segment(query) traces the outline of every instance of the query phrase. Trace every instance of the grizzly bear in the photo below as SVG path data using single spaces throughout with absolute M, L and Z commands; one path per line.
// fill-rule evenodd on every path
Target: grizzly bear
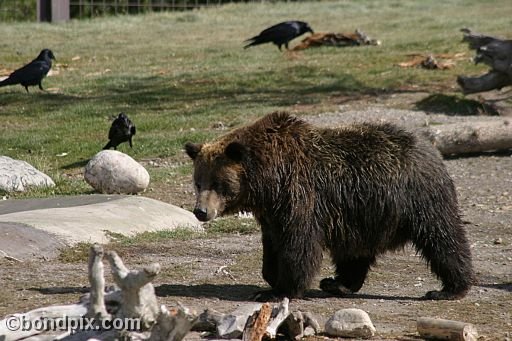
M 218 216 L 244 211 L 251 212 L 261 226 L 263 247 L 263 277 L 273 289 L 266 293 L 278 297 L 302 297 L 320 268 L 324 249 L 328 249 L 336 269 L 336 277 L 321 280 L 320 287 L 329 293 L 339 295 L 356 292 L 362 287 L 370 267 L 376 262 L 376 257 L 389 250 L 396 250 L 411 242 L 443 285 L 442 290 L 427 292 L 426 299 L 456 299 L 464 297 L 474 281 L 474 275 L 469 244 L 460 218 L 455 188 L 439 154 L 429 143 L 393 125 L 365 123 L 349 125 L 336 129 L 317 128 L 300 119 L 283 112 L 275 112 L 264 117 L 252 124 L 235 130 L 210 143 L 200 144 L 186 143 L 185 150 L 194 163 L 194 179 L 197 199 L 194 212 L 199 221 L 209 221 Z

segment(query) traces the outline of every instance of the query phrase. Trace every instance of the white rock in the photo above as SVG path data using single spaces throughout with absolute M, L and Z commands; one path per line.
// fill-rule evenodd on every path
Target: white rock
M 150 178 L 149 174 L 145 168 L 128 155 L 114 150 L 103 150 L 94 156 L 85 167 L 84 178 L 97 192 L 111 194 L 115 193 L 126 194 L 132 194 L 145 191 L 149 184 Z
M 53 187 L 56 185 L 51 178 L 45 174 L 39 171 L 25 161 L 16 160 L 6 156 L 0 156 L 0 189 L 8 192 L 15 191 L 24 191 L 31 187 Z
M 368 338 L 373 336 L 376 330 L 372 323 L 368 314 L 364 310 L 353 308 L 343 309 L 336 312 L 325 324 L 325 333 L 331 336 L 341 337 Z

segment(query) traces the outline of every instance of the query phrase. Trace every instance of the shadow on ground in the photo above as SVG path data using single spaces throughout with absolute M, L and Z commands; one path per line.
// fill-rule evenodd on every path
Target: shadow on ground
M 90 289 L 89 287 L 53 287 L 39 288 L 31 287 L 26 290 L 35 291 L 45 295 L 71 294 L 82 294 L 87 293 L 91 290 Z
M 181 297 L 190 297 L 195 298 L 199 297 L 214 298 L 231 301 L 252 301 L 256 294 L 263 292 L 268 289 L 253 285 L 215 285 L 211 284 L 189 285 L 163 284 L 155 288 L 156 295 L 160 297 L 174 296 Z M 342 297 L 344 298 L 359 299 L 384 300 L 394 301 L 398 300 L 421 301 L 423 297 L 397 296 L 376 295 L 366 294 L 351 294 Z M 335 296 L 320 290 L 308 290 L 305 295 L 304 300 L 333 297 L 340 298 L 339 296 Z
M 433 94 L 417 102 L 416 103 L 416 108 L 423 111 L 427 112 L 443 114 L 451 116 L 461 116 L 484 115 L 497 115 L 499 114 L 495 109 L 490 106 L 475 100 L 465 98 L 461 95 Z

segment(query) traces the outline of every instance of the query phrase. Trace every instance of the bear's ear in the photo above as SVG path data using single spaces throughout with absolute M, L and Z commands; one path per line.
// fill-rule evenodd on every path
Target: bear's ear
M 236 162 L 240 162 L 246 158 L 248 151 L 247 147 L 246 147 L 242 144 L 238 142 L 231 142 L 225 149 L 225 155 L 230 159 Z
M 188 155 L 192 160 L 196 160 L 195 159 L 202 148 L 202 144 L 196 144 L 189 142 L 188 141 L 185 145 L 185 148 L 186 152 Z

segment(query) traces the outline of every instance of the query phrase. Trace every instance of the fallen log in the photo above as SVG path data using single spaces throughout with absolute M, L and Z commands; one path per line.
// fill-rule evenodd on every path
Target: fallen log
M 417 329 L 420 337 L 442 340 L 465 341 L 476 341 L 478 338 L 478 333 L 476 329 L 472 324 L 456 321 L 423 317 L 417 320 Z
M 474 59 L 475 64 L 482 63 L 490 66 L 491 70 L 486 74 L 479 77 L 474 77 L 458 76 L 457 82 L 465 94 L 469 94 L 488 91 L 496 89 L 500 89 L 506 86 L 512 85 L 512 40 L 507 40 L 472 32 L 469 28 L 460 30 L 464 33 L 463 41 L 468 43 L 470 48 L 476 50 L 476 55 Z
M 501 120 L 445 124 L 431 127 L 423 132 L 427 137 L 443 155 L 465 154 L 512 149 L 512 123 L 508 120 L 505 119 Z

